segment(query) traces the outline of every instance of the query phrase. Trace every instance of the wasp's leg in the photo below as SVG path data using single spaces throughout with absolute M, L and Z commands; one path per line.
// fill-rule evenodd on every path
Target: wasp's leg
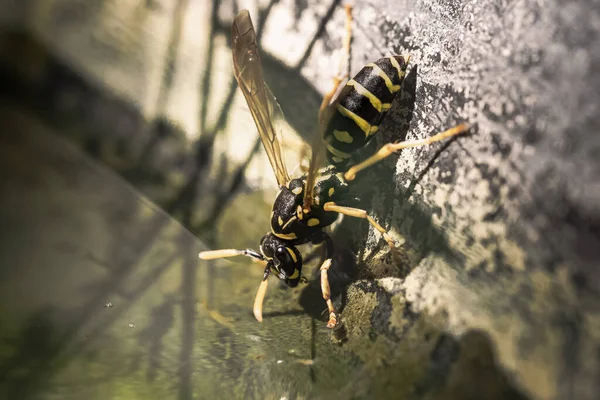
M 350 49 L 352 34 L 352 10 L 353 6 L 350 4 L 346 4 L 345 7 L 346 16 L 345 29 L 345 36 L 343 44 L 343 50 L 339 62 L 337 74 L 333 77 L 333 85 L 330 91 L 325 94 L 319 112 L 319 122 L 325 125 L 328 113 L 324 112 L 328 110 L 334 95 L 336 94 L 342 82 L 348 78 L 348 72 L 344 73 L 343 71 L 345 63 L 350 57 Z
M 308 166 L 303 164 L 304 159 L 305 160 L 310 160 L 311 148 L 309 144 L 303 143 L 300 150 L 300 160 L 299 167 L 302 172 L 302 173 L 306 173 L 310 170 Z
M 262 322 L 262 311 L 263 303 L 266 292 L 268 285 L 268 278 L 270 271 L 270 264 L 265 269 L 262 281 L 257 291 L 253 307 L 253 312 L 255 317 L 257 321 Z
M 325 242 L 326 256 L 320 268 L 321 280 L 321 288 L 323 297 L 328 307 L 329 317 L 327 325 L 328 328 L 334 328 L 337 324 L 337 319 L 331 298 L 331 293 L 328 275 L 328 271 L 332 264 L 332 260 L 334 249 L 333 240 L 325 233 L 323 231 L 316 241 L 318 243 Z
M 307 254 L 303 256 L 303 265 L 307 265 L 308 264 L 317 258 L 321 260 L 325 259 L 325 255 L 323 246 L 319 246 L 311 249 L 311 251 Z M 305 276 L 301 276 L 300 278 L 300 282 L 304 284 L 308 284 L 308 280 Z M 318 261 L 321 262 L 323 261 Z
M 361 209 L 349 207 L 341 206 L 333 202 L 329 202 L 324 204 L 324 211 L 330 211 L 340 213 L 344 215 L 365 219 L 367 219 L 372 226 L 381 233 L 383 237 L 393 251 L 396 249 L 394 242 L 385 229 L 375 221 L 372 217 L 368 215 L 367 211 Z
M 405 148 L 423 146 L 466 132 L 469 128 L 468 124 L 463 123 L 445 131 L 424 139 L 413 140 L 409 140 L 397 143 L 389 143 L 385 145 L 376 153 L 362 162 L 352 167 L 344 174 L 344 178 L 348 181 L 353 180 L 358 172 L 365 169 L 374 164 L 382 160 L 395 152 Z
M 319 258 L 319 263 L 323 263 L 323 260 L 327 258 L 328 251 L 333 252 L 333 248 L 330 250 L 328 250 L 326 241 L 321 235 L 317 235 L 317 237 L 312 243 L 313 247 L 311 249 L 307 254 L 303 256 L 303 264 L 306 265 L 315 259 Z M 326 232 L 321 232 L 322 234 L 326 234 Z M 325 242 L 325 246 L 321 245 Z
M 332 262 L 332 258 L 327 258 L 323 263 L 320 268 L 321 276 L 321 286 L 323 297 L 326 302 L 328 308 L 329 314 L 329 319 L 327 325 L 328 328 L 334 328 L 337 324 L 337 318 L 332 302 L 331 297 L 330 286 L 328 278 L 328 271 L 331 266 Z
M 313 248 L 307 254 L 303 256 L 303 265 L 306 265 L 318 258 L 323 259 L 322 250 L 321 246 Z

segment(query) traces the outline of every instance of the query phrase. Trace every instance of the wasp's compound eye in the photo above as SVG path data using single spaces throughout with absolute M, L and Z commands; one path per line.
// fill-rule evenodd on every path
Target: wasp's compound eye
M 287 250 L 282 246 L 275 248 L 275 252 L 274 257 L 278 266 L 283 266 L 287 264 L 288 262 L 288 257 Z

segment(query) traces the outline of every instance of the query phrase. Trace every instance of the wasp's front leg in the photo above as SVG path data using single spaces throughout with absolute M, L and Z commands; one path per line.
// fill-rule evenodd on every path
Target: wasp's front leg
M 331 294 L 330 285 L 328 277 L 328 272 L 332 264 L 332 259 L 334 251 L 334 247 L 333 240 L 325 233 L 321 231 L 321 235 L 313 243 L 318 243 L 325 242 L 326 256 L 320 268 L 321 287 L 323 298 L 327 305 L 329 316 L 327 326 L 329 328 L 334 328 L 337 324 L 337 317 L 331 298 Z

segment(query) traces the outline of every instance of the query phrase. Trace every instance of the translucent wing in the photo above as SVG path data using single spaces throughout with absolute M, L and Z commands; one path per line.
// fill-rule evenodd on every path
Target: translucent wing
M 279 105 L 263 79 L 262 69 L 254 27 L 248 11 L 243 9 L 235 18 L 232 27 L 232 35 L 233 43 L 232 47 L 234 70 L 236 79 L 249 107 L 279 185 L 284 187 L 290 180 L 281 152 L 281 142 L 273 122 L 279 118 L 283 118 L 283 114 Z
M 325 157 L 325 149 L 323 141 L 324 132 L 329 122 L 335 111 L 335 106 L 339 100 L 338 96 L 330 105 L 330 101 L 334 94 L 333 91 L 324 97 L 323 102 L 320 108 L 318 126 L 311 142 L 311 159 L 307 173 L 306 189 L 304 194 L 303 205 L 303 209 L 305 213 L 308 213 L 313 201 L 314 188 L 319 167 L 321 166 Z
M 311 159 L 307 173 L 306 188 L 303 201 L 303 208 L 305 213 L 308 213 L 312 204 L 315 184 L 318 170 L 323 162 L 325 154 L 323 142 L 323 134 L 327 124 L 329 115 L 324 118 L 325 119 L 319 121 L 319 124 L 311 142 Z
M 324 97 L 319 112 L 319 117 L 318 126 L 311 144 L 311 161 L 307 175 L 306 188 L 303 201 L 303 212 L 308 213 L 311 207 L 313 201 L 314 187 L 318 172 L 318 169 L 322 162 L 325 151 L 322 139 L 328 124 L 336 109 L 336 105 L 341 97 L 344 90 L 345 85 L 341 85 L 342 81 L 336 77 L 342 77 L 344 62 L 341 57 L 338 71 L 334 80 L 334 87 Z M 346 29 L 346 36 L 344 42 L 344 53 L 349 62 L 352 25 L 352 5 L 346 3 L 345 7 L 346 17 L 345 31 Z M 337 93 L 341 87 L 342 91 L 336 96 L 336 91 Z

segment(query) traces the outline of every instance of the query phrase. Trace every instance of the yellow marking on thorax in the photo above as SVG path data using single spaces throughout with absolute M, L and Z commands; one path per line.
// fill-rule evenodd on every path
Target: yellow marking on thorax
M 332 189 L 331 187 L 328 191 L 328 195 L 331 197 L 334 194 L 335 190 L 336 189 L 332 187 Z
M 320 222 L 319 219 L 315 218 L 310 218 L 307 223 L 310 227 L 319 225 Z
M 288 234 L 284 234 L 272 232 L 275 236 L 281 239 L 288 240 L 298 239 L 297 238 L 296 233 L 292 232 Z
M 289 279 L 293 279 L 291 280 L 298 278 L 299 274 L 299 270 L 297 269 L 295 269 L 293 274 L 292 275 L 287 278 Z
M 297 207 L 296 214 L 299 220 L 302 220 L 303 218 L 303 212 L 302 205 L 298 205 Z
M 284 222 L 281 216 L 278 216 L 278 223 L 281 227 L 284 223 Z
M 360 94 L 368 98 L 373 106 L 378 112 L 382 112 L 382 103 L 380 99 L 359 83 L 352 79 L 346 85 L 353 86 L 356 91 Z
M 298 195 L 301 193 L 302 193 L 303 189 L 302 187 L 298 187 L 292 190 L 292 192 L 293 194 Z
M 395 57 L 391 56 L 390 56 L 386 58 L 388 58 L 393 66 L 397 71 L 398 73 L 398 77 L 400 80 L 401 81 L 404 79 L 405 73 L 401 68 L 398 62 Z
M 297 263 L 297 257 L 293 250 L 291 248 L 287 247 L 285 247 L 288 252 L 290 255 L 294 262 L 295 263 Z
M 390 79 L 384 71 L 378 66 L 374 63 L 370 63 L 365 66 L 370 67 L 371 67 L 373 71 L 374 72 L 383 79 L 388 89 L 391 93 L 395 93 L 400 90 L 400 85 L 393 85 L 392 81 Z
M 296 216 L 294 216 L 290 218 L 281 228 L 283 231 L 286 227 L 297 219 Z
M 353 143 L 354 139 L 350 134 L 346 131 L 333 130 L 333 134 L 336 139 L 340 142 L 347 143 Z

